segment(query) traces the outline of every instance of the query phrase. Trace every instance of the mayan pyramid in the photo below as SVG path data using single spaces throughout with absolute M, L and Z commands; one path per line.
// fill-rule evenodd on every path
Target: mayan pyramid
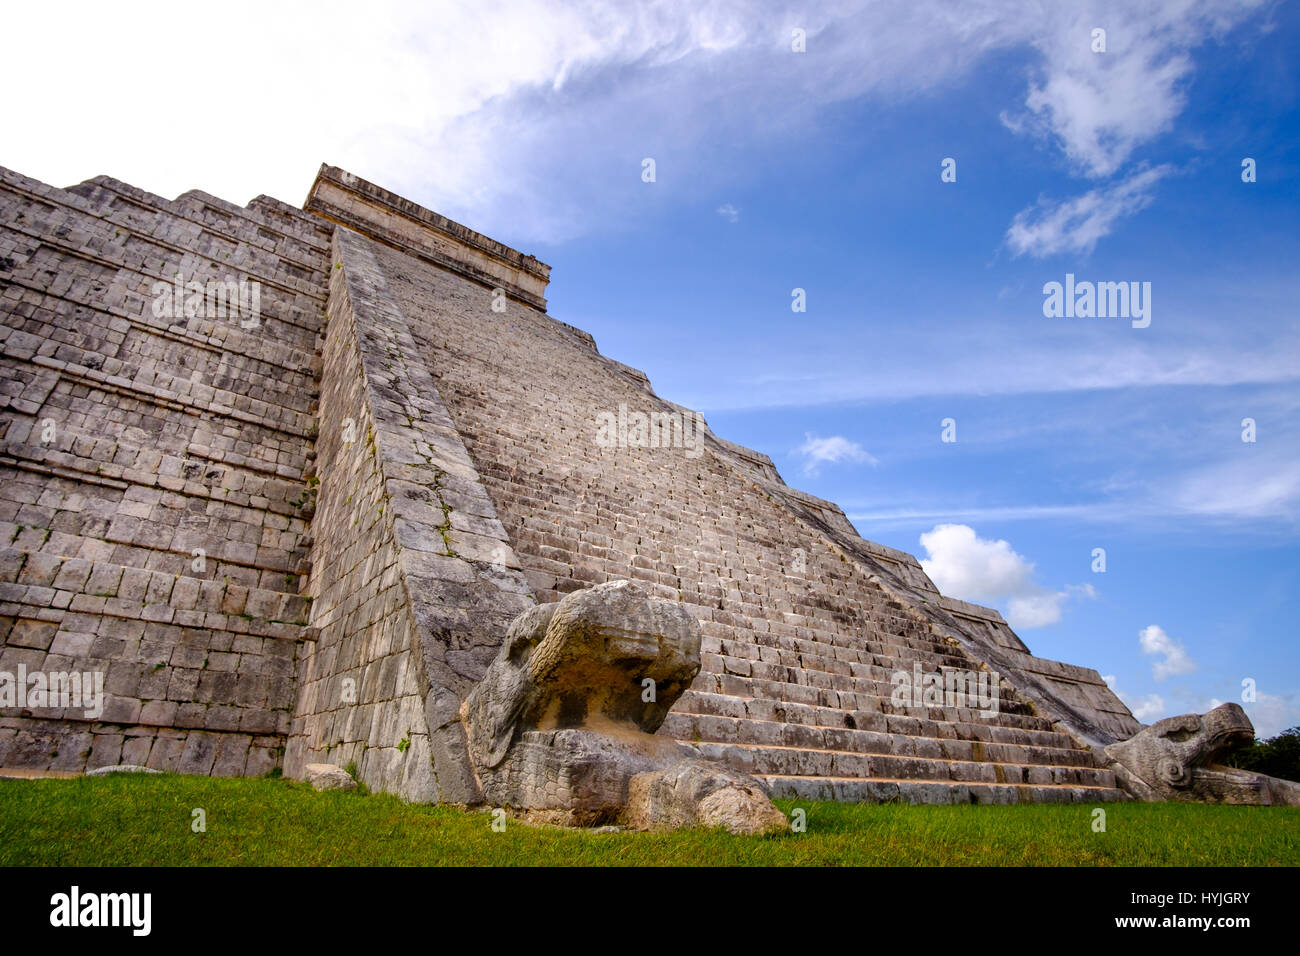
M 1098 801 L 1122 797 L 1097 750 L 1141 727 L 1093 669 L 1036 658 L 995 611 L 941 596 L 913 556 L 862 539 L 838 506 L 785 485 L 769 457 L 692 426 L 703 419 L 657 395 L 643 372 L 601 354 L 591 336 L 545 313 L 549 266 L 352 175 L 323 165 L 302 210 L 262 196 L 242 208 L 197 191 L 169 201 L 103 176 L 64 190 L 0 169 L 0 301 L 4 407 L 0 415 L 0 672 L 102 674 L 103 712 L 22 702 L 0 709 L 0 766 L 78 771 L 121 763 L 213 775 L 301 774 L 307 762 L 351 766 L 371 788 L 422 801 L 475 802 L 459 708 L 495 655 L 511 619 L 529 607 L 602 582 L 630 578 L 685 606 L 703 630 L 702 670 L 659 731 L 767 782 L 776 796 L 855 801 L 971 802 Z M 895 700 L 896 674 L 995 674 L 1000 683 L 993 713 L 962 700 Z M 647 448 L 626 433 L 651 416 L 675 439 Z M 598 429 L 616 420 L 619 441 L 597 441 Z M 229 293 L 214 314 L 211 286 Z

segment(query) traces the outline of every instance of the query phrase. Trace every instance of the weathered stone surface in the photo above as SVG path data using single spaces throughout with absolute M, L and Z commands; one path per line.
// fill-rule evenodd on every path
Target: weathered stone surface
M 1176 800 L 1180 801 L 1256 805 L 1300 805 L 1300 784 L 1225 766 L 1219 761 L 1233 750 L 1254 741 L 1254 727 L 1242 708 L 1234 703 L 1224 703 L 1203 715 L 1189 714 L 1159 720 L 1127 740 L 1108 746 L 1105 753 L 1112 761 L 1119 784 L 1138 799 L 1146 801 Z
M 691 780 L 653 776 L 684 755 L 755 778 L 774 793 L 805 798 L 932 802 L 1095 801 L 1125 798 L 1102 748 L 1141 728 L 1094 670 L 1034 657 L 995 611 L 940 596 L 913 556 L 862 539 L 838 506 L 784 485 L 770 458 L 702 431 L 680 447 L 607 447 L 595 442 L 596 417 L 627 409 L 684 425 L 694 414 L 656 395 L 644 373 L 600 354 L 591 336 L 544 314 L 546 265 L 339 170 L 323 167 L 305 213 L 261 196 L 243 208 L 197 192 L 170 201 L 104 177 L 62 191 L 0 169 L 0 635 L 0 667 L 103 673 L 106 698 L 98 719 L 71 708 L 1 713 L 0 762 L 71 771 L 120 761 L 192 773 L 303 776 L 308 762 L 355 763 L 366 785 L 413 800 L 479 804 L 507 767 L 573 817 L 613 803 L 628 813 L 632 776 L 647 818 L 695 819 L 705 801 Z M 260 283 L 262 316 L 255 330 L 219 317 L 154 315 L 155 286 L 181 272 L 200 281 L 237 277 Z M 541 645 L 567 594 L 628 577 L 677 610 L 658 620 L 645 607 L 585 607 L 582 620 L 631 622 L 608 649 L 582 630 L 555 647 Z M 916 668 L 1000 674 L 996 713 L 950 703 L 907 705 L 891 700 L 891 675 Z M 496 664 L 506 635 L 529 666 Z M 636 674 L 657 682 L 654 701 L 626 684 Z M 746 806 L 742 787 L 710 803 Z M 460 705 L 487 678 L 463 721 Z M 661 638 L 652 661 L 642 635 Z
M 309 636 L 298 570 L 305 557 L 307 471 L 316 388 L 313 358 L 325 294 L 329 227 L 300 211 L 266 199 L 240 207 L 195 192 L 171 201 L 102 176 L 65 191 L 0 169 L 0 502 L 0 669 L 101 675 L 106 696 L 100 714 L 78 707 L 20 708 L 0 715 L 22 724 L 7 758 L 27 765 L 80 771 L 125 761 L 205 773 L 246 774 L 253 750 L 276 766 L 293 697 L 295 659 Z M 254 327 L 212 308 L 160 309 L 159 289 L 171 290 L 178 274 L 187 282 L 257 286 L 260 310 Z M 190 734 L 211 734 L 217 746 L 186 747 Z M 254 747 L 259 733 L 281 738 Z M 32 651 L 19 662 L 10 651 Z
M 305 781 L 317 790 L 354 790 L 357 785 L 355 780 L 342 768 L 328 764 L 306 764 L 304 768 Z
M 345 229 L 334 236 L 317 449 L 321 487 L 313 523 L 315 551 L 330 558 L 314 563 L 309 584 L 318 639 L 305 650 L 299 670 L 299 692 L 285 762 L 286 774 L 297 777 L 309 760 L 356 761 L 360 779 L 374 790 L 394 793 L 407 800 L 472 804 L 480 801 L 457 712 L 463 697 L 483 675 L 510 620 L 533 603 L 500 524 L 489 518 L 490 505 L 410 336 L 368 239 Z M 460 535 L 463 505 L 472 508 L 484 534 Z
M 626 820 L 630 826 L 640 829 L 659 829 L 698 826 L 723 828 L 734 834 L 749 835 L 783 832 L 789 829 L 789 821 L 772 803 L 766 790 L 754 779 L 723 766 L 706 764 L 697 760 L 683 760 L 666 769 L 638 774 L 630 780 Z
M 472 760 L 486 801 L 552 821 L 591 826 L 618 821 L 643 829 L 718 825 L 738 833 L 767 832 L 787 826 L 784 818 L 771 803 L 762 784 L 743 773 L 703 762 L 688 748 L 653 733 L 699 670 L 699 627 L 680 605 L 652 598 L 646 589 L 630 581 L 615 581 L 572 593 L 558 603 L 524 611 L 512 624 L 497 659 L 462 707 Z

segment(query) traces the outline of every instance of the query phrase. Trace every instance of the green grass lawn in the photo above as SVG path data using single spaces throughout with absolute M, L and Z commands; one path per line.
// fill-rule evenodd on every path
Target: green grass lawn
M 1093 832 L 1091 806 L 933 807 L 778 801 L 787 814 L 797 806 L 806 810 L 807 831 L 757 839 L 701 830 L 666 833 L 596 833 L 533 827 L 509 820 L 503 832 L 493 831 L 490 813 L 410 805 L 388 796 L 315 791 L 301 784 L 272 779 L 222 779 L 165 774 L 46 780 L 0 780 L 0 865 L 712 865 L 1050 865 L 1255 866 L 1300 864 L 1300 809 L 1154 804 L 1107 804 L 1106 833 Z M 205 811 L 207 832 L 192 832 L 193 809 Z

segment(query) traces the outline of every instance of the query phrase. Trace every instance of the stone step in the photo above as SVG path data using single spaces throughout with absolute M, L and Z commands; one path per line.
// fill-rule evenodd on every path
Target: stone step
M 261 328 L 245 329 L 230 320 L 201 316 L 155 317 L 149 305 L 139 314 L 119 305 L 111 305 L 90 289 L 80 296 L 75 288 L 63 296 L 47 296 L 42 317 L 61 330 L 50 332 L 40 354 L 83 365 L 132 380 L 143 362 L 174 377 L 193 378 L 196 371 L 215 389 L 230 389 L 235 375 L 242 376 L 241 391 L 279 388 L 278 398 L 295 407 L 311 404 L 317 393 L 314 363 L 315 340 L 296 346 Z M 121 339 L 116 348 L 98 345 L 79 356 L 69 346 L 92 339 L 98 333 Z M 24 317 L 14 311 L 0 314 L 3 325 L 23 329 Z M 10 280 L 15 287 L 31 287 L 26 282 Z
M 780 635 L 754 630 L 745 632 L 753 641 L 740 640 L 733 637 L 711 637 L 706 633 L 702 642 L 702 652 L 772 663 L 788 663 L 792 654 L 821 661 L 820 668 L 834 672 L 835 664 L 854 663 L 882 666 L 882 658 L 891 666 L 898 660 L 910 661 L 919 657 L 935 660 L 943 666 L 968 666 L 970 658 L 962 648 L 942 639 L 921 635 L 898 634 L 876 629 L 868 634 L 833 635 L 818 631 L 815 637 Z
M 1027 764 L 1052 764 L 1066 766 L 1095 766 L 1097 758 L 1091 750 L 1079 748 L 1066 734 L 1034 733 L 1034 743 L 1019 743 L 1009 739 L 982 740 L 959 737 L 917 737 L 862 730 L 817 727 L 799 724 L 670 713 L 660 732 L 687 743 L 712 742 L 796 747 L 867 754 L 887 754 L 958 760 Z M 1025 734 L 1008 728 L 992 728 L 996 735 Z
M 81 429 L 59 428 L 53 441 L 42 443 L 40 423 L 32 419 L 11 419 L 0 442 L 0 456 L 31 466 L 38 472 L 49 470 L 78 481 L 90 481 L 121 489 L 132 485 L 213 500 L 237 507 L 251 507 L 306 521 L 304 491 L 313 476 L 311 461 L 305 451 L 292 461 L 299 467 L 278 463 L 279 458 L 255 459 L 233 450 L 239 445 L 210 433 L 197 433 L 203 438 L 226 447 L 213 447 L 189 440 L 194 433 L 163 436 L 155 445 L 143 446 L 126 439 L 101 421 L 81 423 Z
M 908 674 L 910 688 L 914 673 L 913 668 L 900 665 L 892 668 L 861 664 L 853 665 L 857 673 L 850 674 L 834 673 L 816 668 L 768 663 L 704 654 L 702 658 L 702 669 L 707 672 L 770 682 L 787 683 L 823 690 L 863 694 L 888 700 L 892 697 L 895 687 L 892 676 L 897 670 Z M 999 684 L 1000 709 L 1026 714 L 1030 708 L 1010 684 Z M 964 666 L 952 668 L 963 673 L 974 673 L 978 682 L 981 671 L 974 665 L 966 662 Z M 922 661 L 922 673 L 940 673 L 936 666 Z M 992 676 L 984 678 L 989 694 L 993 689 Z
M 47 297 L 46 308 L 64 308 L 69 314 L 81 309 L 129 319 L 153 316 L 155 283 L 173 284 L 178 270 L 188 281 L 208 282 L 240 279 L 230 269 L 211 262 L 186 263 L 186 268 L 164 262 L 153 267 L 105 258 L 90 250 L 53 242 L 45 235 L 5 228 L 18 241 L 7 258 L 6 281 L 16 287 L 27 289 Z M 275 344 L 308 352 L 321 324 L 323 301 L 273 284 L 258 274 L 240 274 L 245 280 L 258 282 L 258 325 L 246 328 L 239 323 L 249 321 L 249 316 L 218 318 L 205 334 L 245 333 L 239 344 L 254 357 L 274 347 L 268 333 L 275 335 Z M 186 317 L 183 308 L 172 310 L 172 324 L 183 324 L 197 333 L 205 327 Z M 231 354 L 242 354 L 238 346 L 232 346 Z M 181 302 L 188 301 L 188 291 Z M 260 342 L 253 335 L 264 336 Z
M 906 734 L 910 736 L 944 737 L 952 735 L 950 729 L 954 725 L 1013 728 L 1024 731 L 1051 731 L 1053 725 L 1044 718 L 1003 713 L 990 718 L 981 717 L 978 711 L 955 708 L 901 708 L 898 712 L 882 710 L 878 700 L 868 709 L 830 705 L 808 705 L 766 696 L 748 696 L 703 692 L 692 689 L 683 694 L 674 709 L 680 713 L 769 720 L 818 726 Z
M 749 744 L 703 742 L 690 744 L 702 756 L 756 776 L 773 775 L 807 777 L 836 777 L 858 779 L 874 778 L 953 781 L 967 783 L 1026 785 L 1061 785 L 1109 788 L 1115 786 L 1114 773 L 1108 770 L 1091 767 L 969 761 L 900 756 L 889 754 L 865 754 L 794 747 L 778 747 Z
M 920 658 L 936 667 L 951 667 L 965 670 L 978 668 L 962 650 L 944 642 L 899 644 L 888 635 L 873 636 L 849 647 L 794 637 L 783 637 L 754 633 L 754 642 L 704 637 L 701 653 L 725 661 L 758 661 L 770 666 L 789 666 L 835 674 L 888 676 L 896 669 L 911 670 L 912 662 Z
M 838 779 L 865 799 L 908 799 L 927 802 L 1118 799 L 1112 774 L 1096 766 L 1096 756 L 1039 714 L 1011 686 L 1002 687 L 999 712 L 983 718 L 976 707 L 904 707 L 891 704 L 893 671 L 934 673 L 945 668 L 987 673 L 979 646 L 969 647 L 906 597 L 892 595 L 873 564 L 857 564 L 835 536 L 809 526 L 748 475 L 720 465 L 712 451 L 698 459 L 667 453 L 628 454 L 598 447 L 574 424 L 623 405 L 652 411 L 658 406 L 643 384 L 552 329 L 549 320 L 520 309 L 508 330 L 469 307 L 443 307 L 433 298 L 442 278 L 421 273 L 420 280 L 393 284 L 393 295 L 413 321 L 411 329 L 539 601 L 553 601 L 574 590 L 614 579 L 635 578 L 688 610 L 700 624 L 703 670 L 659 731 L 707 757 L 830 799 Z M 788 573 L 796 550 L 809 560 L 798 576 Z
M 776 798 L 824 801 L 870 803 L 898 802 L 939 805 L 1045 803 L 1093 803 L 1123 801 L 1129 799 L 1123 792 L 1112 787 L 1069 785 L 1022 785 L 926 781 L 880 778 L 871 779 L 770 775 L 762 775 L 761 779 L 767 784 Z
M 309 272 L 315 277 L 324 271 L 319 262 L 329 254 L 329 233 L 319 230 L 319 221 L 296 221 L 264 204 L 250 204 L 244 208 L 197 191 L 191 191 L 179 197 L 171 206 L 171 211 L 178 216 L 197 222 L 221 235 L 264 249 Z
M 699 692 L 746 698 L 759 698 L 812 707 L 826 707 L 837 710 L 863 710 L 914 716 L 929 716 L 935 720 L 972 719 L 968 714 L 981 713 L 977 701 L 968 698 L 966 707 L 945 705 L 929 706 L 901 706 L 892 701 L 889 688 L 879 692 L 838 690 L 785 681 L 771 681 L 703 671 L 691 686 Z M 1008 718 L 1033 721 L 1043 719 L 1034 716 L 1031 706 L 1026 702 L 1002 698 L 997 714 L 982 719 L 1000 722 Z

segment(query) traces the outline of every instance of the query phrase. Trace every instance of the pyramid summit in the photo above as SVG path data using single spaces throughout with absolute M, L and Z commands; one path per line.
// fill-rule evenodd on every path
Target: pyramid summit
M 592 823 L 623 799 L 648 826 L 763 812 L 764 794 L 815 799 L 938 803 L 1091 802 L 1131 797 L 1107 750 L 1143 729 L 1094 669 L 1036 657 L 995 611 L 941 595 L 912 555 L 862 539 L 839 506 L 785 485 L 769 457 L 711 433 L 703 416 L 658 396 L 645 373 L 601 354 L 592 336 L 546 314 L 550 266 L 343 170 L 322 165 L 302 209 L 262 196 L 242 208 L 198 191 L 168 200 L 103 176 L 64 190 L 0 169 L 0 344 L 5 408 L 0 413 L 0 673 L 103 673 L 103 707 L 0 707 L 0 766 L 79 771 L 124 763 L 195 774 L 308 776 L 308 766 L 351 767 L 368 787 L 420 802 L 493 803 Z M 1233 727 L 1195 754 L 1202 761 L 1249 732 Z

